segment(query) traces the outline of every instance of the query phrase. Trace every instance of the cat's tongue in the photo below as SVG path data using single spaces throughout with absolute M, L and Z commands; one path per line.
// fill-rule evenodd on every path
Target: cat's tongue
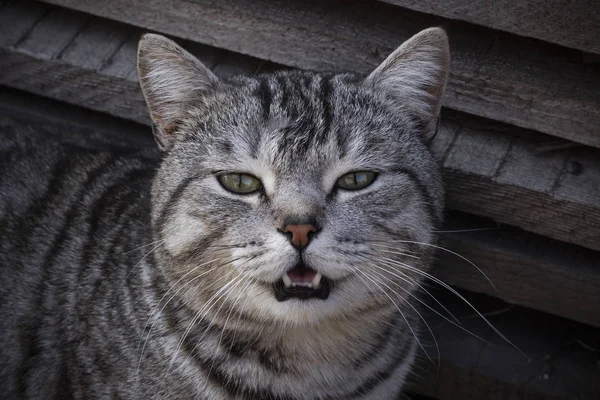
M 299 266 L 294 268 L 287 273 L 292 282 L 299 283 L 312 283 L 316 276 L 317 272 L 307 267 L 303 266 Z

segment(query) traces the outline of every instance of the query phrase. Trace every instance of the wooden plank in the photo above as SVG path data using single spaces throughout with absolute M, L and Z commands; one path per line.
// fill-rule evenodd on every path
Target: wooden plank
M 447 248 L 465 257 L 480 268 L 495 286 L 490 284 L 483 274 L 463 259 L 445 251 L 438 251 L 437 255 L 438 261 L 432 273 L 446 283 L 472 291 L 498 297 L 509 303 L 521 305 L 595 326 L 600 328 L 600 253 L 535 235 L 507 226 L 498 226 L 488 220 L 480 219 L 468 215 L 452 213 L 448 216 L 442 233 L 440 246 Z
M 72 135 L 87 134 L 94 133 L 98 135 L 111 136 L 110 142 L 123 141 L 139 147 L 157 147 L 149 126 L 114 117 L 82 107 L 61 102 L 14 89 L 0 86 L 0 114 L 30 124 L 37 124 L 41 126 L 52 126 L 53 130 Z
M 139 39 L 139 32 L 133 31 L 126 41 L 122 43 L 118 49 L 107 61 L 100 69 L 99 72 L 104 75 L 115 76 L 113 77 L 124 79 L 128 81 L 133 81 L 137 80 L 137 72 L 136 63 L 131 61 L 136 59 L 137 55 L 137 47 Z
M 99 69 L 106 64 L 113 55 L 124 45 L 126 41 L 133 33 L 134 29 L 111 21 L 102 20 L 95 18 L 87 24 L 85 28 L 63 50 L 59 58 L 67 63 L 74 65 L 78 65 L 83 68 L 93 70 Z
M 139 88 L 135 63 L 137 43 L 142 32 L 126 25 L 106 20 L 92 19 L 81 13 L 44 5 L 43 12 L 37 12 L 29 1 L 11 4 L 10 9 L 0 10 L 0 20 L 14 20 L 4 27 L 7 37 L 15 38 L 0 46 L 0 81 L 6 85 L 108 113 L 141 123 L 150 124 L 148 113 Z M 223 59 L 222 51 L 201 45 L 190 43 L 189 50 L 211 68 Z M 222 72 L 226 74 L 235 68 L 223 67 Z
M 600 54 L 600 2 L 593 0 L 583 0 L 568 2 L 561 0 L 547 0 L 542 2 L 533 0 L 529 0 L 516 2 L 512 0 L 481 0 L 477 1 L 459 0 L 438 1 L 434 0 L 381 0 L 381 1 L 425 13 L 485 26 L 515 34 L 539 39 L 559 45 L 597 54 Z
M 26 8 L 14 1 L 3 6 L 0 10 L 0 46 L 14 46 L 27 35 L 44 16 L 48 11 L 49 7 L 39 3 L 32 3 Z
M 122 43 L 118 49 L 98 71 L 102 74 L 112 76 L 130 81 L 138 81 L 136 64 L 135 62 L 137 55 L 137 46 L 142 33 L 141 31 L 129 28 L 132 31 L 126 41 Z M 211 48 L 193 43 L 189 43 L 186 47 L 189 51 L 197 56 L 208 67 L 214 70 L 218 62 L 222 62 L 223 52 L 218 49 Z M 123 25 L 119 23 L 121 29 L 123 29 Z M 99 46 L 103 41 L 98 41 Z
M 433 145 L 444 160 L 444 173 L 447 186 L 448 204 L 451 208 L 481 215 L 556 239 L 600 250 L 600 196 L 597 181 L 599 164 L 598 151 L 593 149 L 571 149 L 542 153 L 536 151 L 542 143 L 533 132 L 446 110 L 443 114 L 441 129 Z M 104 35 L 80 35 L 71 45 L 72 53 L 65 51 L 62 57 L 50 60 L 30 54 L 23 54 L 19 49 L 0 47 L 0 67 L 5 73 L 0 76 L 0 83 L 64 101 L 76 103 L 86 107 L 145 124 L 149 123 L 148 113 L 135 79 L 135 38 L 139 37 L 140 31 L 133 31 L 127 40 L 122 43 L 123 36 L 115 37 Z M 250 74 L 275 68 L 272 64 L 247 57 L 215 50 L 205 46 L 197 45 L 192 50 L 219 74 L 242 72 Z M 119 46 L 113 56 L 98 70 L 99 62 L 92 65 L 81 65 L 88 48 L 114 49 Z M 575 176 L 576 170 L 567 168 L 568 164 L 578 166 L 579 175 Z M 81 55 L 77 55 L 77 49 L 82 49 Z
M 276 2 L 265 0 L 246 1 L 242 0 L 203 1 L 129 0 L 47 0 L 45 1 L 237 52 L 295 67 L 319 70 L 346 70 L 361 73 L 368 73 L 397 46 L 410 36 L 426 26 L 444 24 L 450 32 L 453 62 L 444 105 L 457 110 L 513 124 L 600 148 L 600 134 L 596 121 L 600 115 L 600 71 L 595 64 L 585 65 L 579 52 L 499 32 L 434 18 L 386 4 L 373 7 L 365 2 L 350 2 L 335 6 L 328 2 L 284 0 Z
M 562 241 L 600 250 L 600 171 L 598 166 L 600 155 L 597 150 L 581 147 L 543 153 L 537 151 L 543 141 L 519 138 L 528 134 L 518 129 L 446 112 L 446 118 L 454 118 L 461 127 L 459 131 L 450 133 L 441 128 L 439 135 L 443 141 L 445 136 L 455 135 L 454 141 L 444 158 L 444 178 L 447 188 L 447 206 L 451 208 L 492 218 L 498 221 Z
M 19 42 L 16 47 L 21 52 L 27 54 L 33 54 L 37 57 L 47 59 L 52 59 L 59 55 L 68 44 L 72 42 L 87 24 L 91 17 L 73 13 L 67 10 L 54 8 L 48 11 L 41 21 L 38 22 L 25 39 Z
M 575 399 L 590 400 L 599 398 L 600 392 L 594 382 L 598 379 L 597 373 L 599 337 L 599 331 L 583 325 L 517 307 L 513 307 L 478 296 L 473 296 L 463 293 L 471 303 L 475 304 L 494 326 L 514 343 L 529 359 L 494 333 L 472 309 L 448 295 L 436 292 L 435 297 L 456 316 L 465 329 L 486 340 L 488 344 L 457 328 L 433 313 L 428 313 L 425 319 L 432 328 L 440 350 L 440 370 L 421 354 L 412 383 L 415 391 L 441 400 L 454 399 L 466 400 L 545 399 Z M 428 331 L 423 329 L 422 336 L 428 345 L 426 349 L 437 364 L 436 350 L 432 340 L 428 338 Z

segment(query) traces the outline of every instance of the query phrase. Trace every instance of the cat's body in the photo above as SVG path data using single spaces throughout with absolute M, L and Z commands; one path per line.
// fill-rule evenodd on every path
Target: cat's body
M 433 244 L 444 204 L 438 168 L 423 140 L 414 130 L 434 131 L 439 105 L 432 104 L 429 119 L 419 119 L 428 100 L 415 98 L 418 110 L 393 115 L 390 101 L 375 89 L 379 76 L 371 75 L 368 88 L 358 76 L 290 72 L 221 82 L 165 40 L 149 35 L 140 62 L 141 83 L 155 121 L 162 157 L 152 151 L 54 137 L 25 130 L 1 131 L 0 226 L 1 305 L 0 392 L 6 398 L 273 399 L 397 399 L 419 345 L 415 335 L 419 321 L 414 294 L 432 257 L 431 249 L 418 244 Z M 339 176 L 361 170 L 377 172 L 365 188 L 338 190 Z M 260 189 L 236 194 L 220 178 L 231 170 L 240 191 L 242 176 L 260 178 Z M 315 283 L 305 293 L 282 283 L 291 277 L 309 273 Z M 172 52 L 175 68 L 164 76 L 153 52 Z M 208 95 L 183 99 L 186 82 Z M 349 184 L 356 185 L 366 176 L 355 172 Z M 178 79 L 191 66 L 193 79 Z M 162 94 L 167 84 L 177 92 Z M 442 65 L 439 86 L 446 82 Z M 312 231 L 302 236 L 298 227 Z
M 248 399 L 273 399 L 271 388 L 284 387 L 293 395 L 280 398 L 304 398 L 306 387 L 314 388 L 331 381 L 330 398 L 353 398 L 352 392 L 360 393 L 387 376 L 392 365 L 401 365 L 414 352 L 414 339 L 398 318 L 369 309 L 344 324 L 324 325 L 315 330 L 283 329 L 232 320 L 229 332 L 214 326 L 206 334 L 207 321 L 200 321 L 188 335 L 174 366 L 170 367 L 171 359 L 186 327 L 193 317 L 193 312 L 180 302 L 169 301 L 158 319 L 137 368 L 145 337 L 154 320 L 148 322 L 154 307 L 169 288 L 150 255 L 145 257 L 153 248 L 150 220 L 150 186 L 158 164 L 156 155 L 143 151 L 84 143 L 79 147 L 76 138 L 64 142 L 55 136 L 23 129 L 11 133 L 3 132 L 1 152 L 10 152 L 10 167 L 4 170 L 1 201 L 3 286 L 0 293 L 3 340 L 1 349 L 3 398 L 53 398 L 194 398 L 205 390 L 205 377 L 209 376 L 209 399 L 219 399 L 238 392 Z M 356 387 L 342 386 L 349 377 Z M 382 337 L 375 340 L 364 340 L 374 336 L 370 329 Z M 227 377 L 233 365 L 239 373 Z M 215 383 L 223 385 L 225 390 L 214 390 Z M 263 390 L 251 387 L 254 380 Z M 344 330 L 353 335 L 338 336 Z M 319 398 L 315 390 L 309 398 Z M 194 344 L 205 344 L 194 351 Z

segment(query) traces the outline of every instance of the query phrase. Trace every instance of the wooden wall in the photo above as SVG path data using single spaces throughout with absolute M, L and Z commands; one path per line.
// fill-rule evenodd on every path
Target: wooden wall
M 285 67 L 368 73 L 398 45 L 422 28 L 441 24 L 450 36 L 453 62 L 440 130 L 433 147 L 441 159 L 447 191 L 448 219 L 441 236 L 447 251 L 440 251 L 435 276 L 456 288 L 493 297 L 473 295 L 478 307 L 503 301 L 502 314 L 490 313 L 490 320 L 531 358 L 530 362 L 504 341 L 498 341 L 490 327 L 471 320 L 474 310 L 456 305 L 455 312 L 468 329 L 497 344 L 493 346 L 443 322 L 433 322 L 441 351 L 439 375 L 427 361 L 420 366 L 422 379 L 415 379 L 414 390 L 439 399 L 600 398 L 600 232 L 600 2 L 596 0 L 548 1 L 389 0 L 377 1 L 159 0 L 0 0 L 0 109 L 12 116 L 9 122 L 103 131 L 105 125 L 122 135 L 139 135 L 139 126 L 150 122 L 138 85 L 135 64 L 136 44 L 142 32 L 153 31 L 170 35 L 195 54 L 218 75 L 251 74 Z

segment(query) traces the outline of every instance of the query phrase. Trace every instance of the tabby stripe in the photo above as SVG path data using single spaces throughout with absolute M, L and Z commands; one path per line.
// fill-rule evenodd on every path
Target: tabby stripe
M 150 180 L 152 171 L 144 170 L 136 170 L 121 181 L 108 189 L 109 191 L 113 192 L 122 188 L 126 190 L 130 188 L 130 192 L 120 201 L 120 205 L 114 214 L 119 220 L 118 225 L 111 230 L 118 233 L 111 237 L 108 233 L 102 239 L 109 244 L 109 251 L 102 254 L 108 254 L 108 261 L 113 255 L 114 245 L 119 243 L 120 233 L 128 224 L 126 217 L 130 211 L 135 209 L 138 205 L 134 201 L 140 195 L 131 189 L 131 184 L 140 180 Z M 97 269 L 102 273 L 96 280 L 91 298 L 96 298 L 99 294 L 102 284 L 107 281 L 103 278 L 109 275 L 113 265 L 105 261 L 99 265 L 102 267 Z M 109 195 L 97 203 L 93 211 L 94 215 L 100 214 L 103 207 L 109 204 L 107 200 L 110 200 L 113 196 Z M 84 278 L 85 272 L 92 264 L 87 262 L 79 264 L 84 268 L 81 269 L 82 274 L 79 280 L 81 282 Z M 105 204 L 98 204 L 105 201 Z M 122 281 L 122 286 L 126 283 Z
M 198 338 L 204 337 L 208 334 L 221 338 L 220 346 L 220 350 L 225 352 L 230 359 L 235 359 L 239 360 L 250 357 L 253 355 L 258 355 L 258 360 L 262 367 L 274 373 L 282 373 L 288 371 L 283 371 L 275 366 L 271 360 L 274 358 L 273 353 L 266 349 L 261 348 L 256 341 L 248 340 L 244 340 L 244 336 L 233 330 L 217 326 L 204 316 L 199 317 L 192 329 L 184 340 L 182 346 L 189 356 L 194 357 L 202 365 L 204 361 L 195 354 L 195 347 L 198 343 Z M 175 305 L 172 302 L 164 305 L 165 322 L 170 332 L 176 332 L 180 326 L 185 325 L 196 314 L 184 303 Z
M 201 364 L 204 371 L 207 371 L 207 376 L 210 381 L 215 382 L 216 386 L 220 387 L 226 391 L 231 398 L 237 398 L 241 395 L 243 399 L 252 400 L 300 400 L 294 396 L 275 394 L 267 389 L 257 389 L 249 387 L 245 384 L 245 377 L 233 377 L 229 375 L 221 368 L 221 364 L 225 361 L 222 358 L 216 359 L 205 358 L 198 356 L 197 359 Z
M 92 265 L 91 258 L 94 254 L 92 249 L 97 248 L 97 239 L 98 221 L 102 212 L 99 203 L 103 203 L 107 207 L 110 203 L 107 201 L 113 197 L 114 191 L 110 187 L 95 204 L 92 208 L 91 214 L 90 228 L 88 231 L 88 237 L 80 265 L 78 282 L 83 282 L 84 276 L 84 271 L 89 270 L 89 266 Z M 119 207 L 114 211 L 114 215 L 119 217 L 121 223 L 111 229 L 113 234 L 109 241 L 110 245 L 106 254 L 109 254 L 108 262 L 113 254 L 115 244 L 120 243 L 117 239 L 121 237 L 121 234 L 127 226 L 126 222 L 130 211 L 136 209 L 135 198 L 139 196 L 137 192 L 131 190 L 130 181 L 126 181 L 120 186 L 129 190 L 129 195 L 122 199 Z M 75 305 L 76 315 L 82 317 L 81 326 L 86 326 L 86 331 L 90 329 L 89 322 L 89 318 L 94 314 L 91 312 L 86 312 L 85 307 L 89 307 L 88 300 L 97 298 L 98 294 L 97 289 L 100 285 L 96 284 L 93 292 L 86 297 L 78 298 Z M 69 349 L 69 356 L 73 359 L 77 358 L 73 350 L 77 345 L 78 339 L 75 337 L 76 343 L 67 343 L 65 348 Z M 97 283 L 105 281 L 104 277 L 105 273 L 95 279 Z M 85 386 L 87 380 L 83 379 L 78 379 L 79 385 Z M 105 272 L 107 268 L 106 263 L 102 263 L 100 270 Z M 63 320 L 68 322 L 71 313 L 67 313 Z M 65 332 L 70 328 L 63 328 L 63 337 L 67 337 Z M 103 219 L 108 220 L 109 215 L 105 215 Z M 82 392 L 87 393 L 87 387 Z M 68 327 L 69 323 L 64 324 Z
M 282 110 L 289 111 L 289 98 L 287 86 L 287 82 L 284 76 L 279 75 L 275 78 L 279 86 L 278 91 L 281 95 L 280 103 L 280 107 Z
M 35 223 L 40 220 L 45 212 L 49 210 L 59 200 L 64 200 L 63 186 L 62 183 L 66 182 L 66 177 L 71 174 L 73 169 L 77 164 L 82 162 L 82 159 L 76 154 L 63 158 L 54 165 L 51 174 L 52 177 L 44 194 L 38 198 L 31 199 L 29 206 L 22 215 L 19 226 L 22 228 L 18 230 L 19 238 L 15 240 L 19 249 L 26 254 L 26 248 L 32 237 L 36 237 L 32 231 L 39 226 Z
M 210 232 L 207 231 L 203 232 L 205 236 L 201 239 L 189 245 L 190 249 L 184 251 L 176 256 L 175 262 L 178 264 L 183 264 L 188 263 L 192 260 L 196 259 L 201 260 L 203 255 L 206 251 L 210 244 L 216 241 L 225 235 L 225 231 L 221 230 Z
M 103 215 L 104 211 L 111 206 L 118 205 L 112 214 L 118 218 L 121 225 L 112 228 L 112 231 L 120 229 L 124 221 L 122 215 L 139 195 L 136 191 L 132 190 L 132 186 L 140 179 L 150 180 L 152 171 L 148 169 L 138 169 L 131 171 L 116 183 L 105 189 L 104 193 L 94 203 L 89 209 L 88 220 L 89 227 L 86 243 L 82 252 L 81 265 L 77 279 L 80 283 L 87 274 L 87 267 L 92 264 L 91 259 L 94 255 L 93 250 L 101 247 L 98 243 L 97 237 L 99 228 L 101 221 L 106 220 L 109 214 Z M 118 198 L 124 193 L 124 198 Z M 150 165 L 141 167 L 152 167 Z M 102 238 L 103 243 L 105 238 Z
M 176 205 L 187 188 L 194 180 L 199 179 L 202 175 L 196 175 L 184 179 L 175 189 L 171 194 L 169 198 L 163 207 L 157 219 L 157 223 L 154 229 L 156 232 L 159 239 L 163 239 L 162 232 L 162 228 L 165 224 L 166 220 L 170 218 L 173 212 Z
M 432 221 L 433 229 L 438 229 L 441 225 L 441 219 L 435 211 L 434 207 L 433 200 L 428 190 L 426 185 L 421 181 L 415 172 L 404 168 L 400 168 L 393 171 L 393 172 L 407 175 L 417 188 L 421 195 L 427 208 L 429 215 Z
M 262 111 L 263 117 L 266 121 L 269 118 L 272 99 L 272 95 L 268 78 L 264 77 L 260 79 L 260 82 L 258 88 L 255 94 L 261 101 Z
M 104 173 L 111 166 L 117 161 L 113 158 L 108 160 L 87 174 L 87 178 L 78 192 L 77 198 L 72 204 L 65 221 L 60 230 L 58 235 L 56 235 L 42 265 L 42 276 L 38 285 L 38 298 L 35 308 L 38 312 L 42 312 L 47 286 L 46 284 L 49 280 L 50 267 L 53 263 L 54 259 L 62 249 L 63 243 L 67 238 L 67 233 L 70 229 L 80 210 L 76 206 L 85 196 L 89 190 Z M 34 368 L 33 360 L 41 351 L 40 345 L 42 338 L 39 333 L 41 321 L 36 326 L 24 327 L 22 336 L 27 350 L 24 357 L 24 361 L 18 373 L 19 391 L 24 394 L 27 392 L 27 377 Z M 57 195 L 61 187 L 60 183 L 71 171 L 60 170 L 59 174 L 50 182 L 55 186 L 49 186 L 49 191 L 53 198 Z M 33 210 L 36 215 L 40 215 L 53 203 L 49 202 L 45 204 L 40 202 L 34 206 Z M 67 163 L 72 168 L 75 164 Z M 80 161 L 77 157 L 73 157 L 74 160 Z
M 320 95 L 318 96 L 321 100 L 322 104 L 322 110 L 323 128 L 322 130 L 316 139 L 317 144 L 321 146 L 325 144 L 328 137 L 331 129 L 332 119 L 332 111 L 331 106 L 330 97 L 332 93 L 332 88 L 330 80 L 332 78 L 329 76 L 322 76 L 320 83 Z
M 302 81 L 304 90 L 299 90 L 299 95 L 301 102 L 298 109 L 305 110 L 299 117 L 298 124 L 295 128 L 296 136 L 307 138 L 301 141 L 296 141 L 297 145 L 295 150 L 300 155 L 306 154 L 313 142 L 317 139 L 316 125 L 317 111 L 315 105 L 312 100 L 313 96 L 311 85 L 314 81 L 313 77 L 309 76 L 303 76 Z
M 345 399 L 354 399 L 359 398 L 371 392 L 380 384 L 384 382 L 391 377 L 394 372 L 402 365 L 406 362 L 406 360 L 409 355 L 414 343 L 412 340 L 404 340 L 402 346 L 396 351 L 392 360 L 381 368 L 369 378 L 366 379 L 358 388 L 348 395 L 343 397 Z
M 398 332 L 393 328 L 397 328 L 398 319 L 398 315 L 394 315 L 389 322 L 385 325 L 387 325 L 384 331 L 378 336 L 378 340 L 373 344 L 363 357 L 356 359 L 354 365 L 357 367 L 368 364 L 377 358 L 381 353 L 384 350 L 385 346 L 389 341 L 391 337 L 392 333 L 396 333 Z

